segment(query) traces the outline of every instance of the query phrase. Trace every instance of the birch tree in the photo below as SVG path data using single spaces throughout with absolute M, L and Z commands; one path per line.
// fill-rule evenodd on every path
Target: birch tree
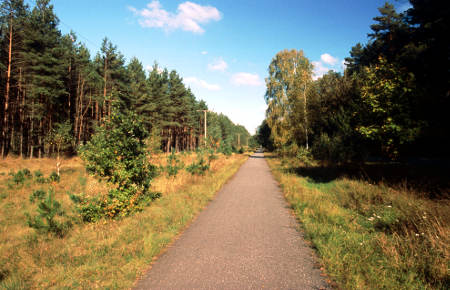
M 308 129 L 307 106 L 307 100 L 306 89 L 312 78 L 312 66 L 310 62 L 304 55 L 303 50 L 281 50 L 273 59 L 269 67 L 269 76 L 266 80 L 266 91 L 265 98 L 268 108 L 266 112 L 267 122 L 272 131 L 275 147 L 280 148 L 284 146 L 299 142 L 299 136 L 295 136 L 296 132 L 295 128 L 299 127 L 303 128 L 302 138 L 306 147 L 308 147 Z

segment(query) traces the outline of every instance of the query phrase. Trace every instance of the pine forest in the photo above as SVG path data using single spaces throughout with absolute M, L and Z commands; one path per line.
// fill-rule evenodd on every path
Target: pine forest
M 78 41 L 75 33 L 62 35 L 58 27 L 59 21 L 49 0 L 38 0 L 32 9 L 22 0 L 2 1 L 0 20 L 0 56 L 1 156 L 14 155 L 27 158 L 50 156 L 57 150 L 54 144 L 55 135 L 64 135 L 69 144 L 66 148 L 67 153 L 75 153 L 78 146 L 89 140 L 96 126 L 100 126 L 111 117 L 114 108 L 120 111 L 133 111 L 142 117 L 145 128 L 151 133 L 154 150 L 171 151 L 193 150 L 204 143 L 204 110 L 208 110 L 207 103 L 198 100 L 184 83 L 182 78 L 175 70 L 169 71 L 161 67 L 155 62 L 148 75 L 141 62 L 136 58 L 127 61 L 115 45 L 105 37 L 98 52 L 93 57 L 83 43 Z M 207 113 L 208 141 L 211 145 L 233 148 L 248 144 L 250 135 L 244 127 L 233 124 L 227 116 L 211 112 Z

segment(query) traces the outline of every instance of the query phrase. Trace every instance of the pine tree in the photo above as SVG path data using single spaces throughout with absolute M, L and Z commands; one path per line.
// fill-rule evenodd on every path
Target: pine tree
M 63 98 L 67 96 L 67 91 L 64 85 L 63 74 L 64 66 L 62 60 L 62 52 L 60 42 L 60 32 L 57 28 L 58 23 L 58 19 L 53 11 L 53 6 L 49 4 L 49 0 L 38 0 L 31 14 L 30 20 L 27 24 L 25 43 L 25 50 L 23 54 L 25 65 L 25 80 L 27 88 L 27 94 L 29 97 L 29 110 L 31 111 L 30 122 L 30 158 L 34 157 L 34 148 L 37 146 L 39 158 L 43 156 L 44 150 L 43 138 L 51 129 L 55 118 L 60 119 L 58 115 L 54 116 L 53 112 L 63 104 Z

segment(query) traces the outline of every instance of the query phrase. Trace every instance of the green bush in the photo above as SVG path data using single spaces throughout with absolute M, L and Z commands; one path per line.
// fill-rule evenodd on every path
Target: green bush
M 43 200 L 46 194 L 45 190 L 39 189 L 34 191 L 33 192 L 29 197 L 30 202 L 34 202 L 36 199 L 41 200 Z
M 179 170 L 183 169 L 185 167 L 184 166 L 183 162 L 181 162 L 175 153 L 175 150 L 172 150 L 171 154 L 167 157 L 167 164 L 164 170 L 168 175 L 168 176 L 172 176 L 174 177 L 178 174 Z
M 307 149 L 304 147 L 299 147 L 296 156 L 297 160 L 298 159 L 307 166 L 308 166 L 312 165 L 313 161 L 311 151 Z
M 29 179 L 30 178 L 32 178 L 32 175 L 29 169 L 25 168 L 21 170 L 23 171 L 22 172 L 25 177 Z
M 30 169 L 24 168 L 26 169 L 18 170 L 15 174 L 14 172 L 10 172 L 9 174 L 12 178 L 10 180 L 13 184 L 18 185 L 23 185 L 25 181 L 26 180 L 31 178 L 32 176 L 30 171 L 28 170 Z
M 47 181 L 44 177 L 41 171 L 40 170 L 36 170 L 35 172 L 34 170 L 35 181 L 38 183 L 46 183 Z
M 220 142 L 219 151 L 220 152 L 224 154 L 224 155 L 229 156 L 233 153 L 233 149 L 230 143 L 231 142 L 227 142 L 223 140 Z
M 51 173 L 48 179 L 49 182 L 59 182 L 60 180 L 60 175 L 56 174 L 58 173 L 54 171 L 52 172 Z
M 214 149 L 209 149 L 208 152 L 208 159 L 209 165 L 213 160 L 217 160 L 218 158 L 218 157 L 215 153 Z
M 185 169 L 193 175 L 203 175 L 209 170 L 210 166 L 208 163 L 206 163 L 204 156 L 204 152 L 203 150 L 199 150 L 198 152 L 197 150 L 197 158 L 196 160 Z
M 125 216 L 134 211 L 141 199 L 152 199 L 158 196 L 149 192 L 150 182 L 156 175 L 157 168 L 149 163 L 147 153 L 145 141 L 148 136 L 141 119 L 135 112 L 120 113 L 115 109 L 110 120 L 96 129 L 96 133 L 88 143 L 80 148 L 79 152 L 81 157 L 86 163 L 87 171 L 102 179 L 104 179 L 114 187 L 105 198 L 88 198 L 80 197 L 81 201 L 78 205 L 78 210 L 85 221 L 95 221 L 102 217 L 114 217 Z
M 50 188 L 47 195 L 41 199 L 36 210 L 38 215 L 33 216 L 26 214 L 28 226 L 35 229 L 37 232 L 45 234 L 48 233 L 54 234 L 55 236 L 62 237 L 66 234 L 72 225 L 72 223 L 68 220 L 63 221 L 59 221 L 55 218 L 58 216 L 63 218 L 65 215 L 64 211 L 61 208 L 61 204 L 54 199 L 54 192 L 52 188 Z M 41 194 L 40 191 L 36 196 Z

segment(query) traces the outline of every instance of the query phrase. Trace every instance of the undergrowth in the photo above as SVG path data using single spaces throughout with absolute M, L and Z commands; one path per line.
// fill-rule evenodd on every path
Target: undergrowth
M 395 188 L 386 185 L 381 182 L 375 183 L 361 179 L 342 177 L 334 179 L 320 178 L 320 168 L 316 167 L 317 171 L 314 179 L 299 173 L 298 167 L 303 167 L 294 160 L 287 160 L 282 164 L 279 159 L 273 158 L 268 160 L 276 177 L 281 184 L 286 198 L 292 207 L 306 234 L 307 238 L 311 240 L 328 272 L 339 288 L 350 289 L 448 289 L 450 285 L 449 273 L 450 215 L 450 204 L 448 198 L 437 199 L 424 198 L 424 194 L 407 189 Z M 309 172 L 315 168 L 308 168 Z

